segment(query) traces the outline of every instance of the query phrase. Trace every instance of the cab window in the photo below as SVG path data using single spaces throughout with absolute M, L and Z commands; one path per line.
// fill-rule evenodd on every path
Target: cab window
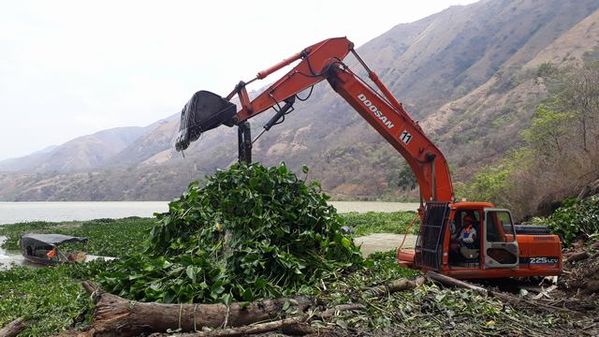
M 514 229 L 513 224 L 509 212 L 505 211 L 490 211 L 487 213 L 486 230 L 486 240 L 489 242 L 511 242 L 515 240 Z

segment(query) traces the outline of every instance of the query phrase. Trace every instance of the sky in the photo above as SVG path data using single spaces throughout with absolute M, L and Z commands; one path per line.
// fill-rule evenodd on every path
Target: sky
M 359 46 L 384 33 L 397 24 L 412 22 L 454 5 L 468 5 L 476 0 L 367 0 L 316 0 L 290 1 L 278 0 L 228 1 L 130 1 L 0 0 L 0 160 L 25 155 L 52 145 L 58 145 L 76 137 L 115 127 L 130 126 L 145 126 L 179 112 L 191 95 L 198 90 L 208 90 L 224 95 L 228 94 L 240 80 L 251 80 L 258 71 L 268 67 L 314 43 L 330 37 L 346 36 Z

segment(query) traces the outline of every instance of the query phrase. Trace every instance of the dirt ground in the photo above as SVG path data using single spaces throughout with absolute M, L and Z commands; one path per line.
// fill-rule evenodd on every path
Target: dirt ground
M 417 235 L 408 234 L 406 235 L 402 234 L 380 233 L 364 236 L 355 238 L 354 240 L 355 244 L 361 246 L 361 249 L 363 256 L 367 256 L 375 252 L 382 252 L 396 249 L 402 242 L 405 235 L 405 241 L 402 247 L 405 248 L 414 248 Z

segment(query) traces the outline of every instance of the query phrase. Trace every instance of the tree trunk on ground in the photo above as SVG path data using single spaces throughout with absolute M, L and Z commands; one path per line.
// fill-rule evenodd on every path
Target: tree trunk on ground
M 79 336 L 91 337 L 120 336 L 124 337 L 133 336 L 145 333 L 173 331 L 188 332 L 200 331 L 205 327 L 213 329 L 218 328 L 230 328 L 217 331 L 190 334 L 189 336 L 235 336 L 242 334 L 270 331 L 285 328 L 300 328 L 307 333 L 311 329 L 297 319 L 310 307 L 316 307 L 315 300 L 305 297 L 288 298 L 256 301 L 249 303 L 233 303 L 229 306 L 222 304 L 173 304 L 145 303 L 127 300 L 115 295 L 104 293 L 99 293 L 98 289 L 90 283 L 84 282 L 84 286 L 89 293 L 97 294 L 97 299 L 92 328 Z M 365 293 L 371 296 L 379 296 L 403 290 L 411 289 L 423 283 L 425 279 L 421 278 L 414 281 L 400 279 L 381 286 L 367 289 Z M 356 304 L 346 304 L 324 311 L 322 317 L 334 315 L 334 311 L 353 310 L 362 310 L 364 305 Z M 285 313 L 284 307 L 286 303 L 300 316 L 273 322 L 263 323 L 267 321 L 277 319 Z
M 142 333 L 158 332 L 164 332 L 168 330 L 193 331 L 200 330 L 204 327 L 215 328 L 227 326 L 235 327 L 247 325 L 257 322 L 272 319 L 283 312 L 282 308 L 287 301 L 297 308 L 298 312 L 302 312 L 313 303 L 307 297 L 298 297 L 290 299 L 279 299 L 258 301 L 249 303 L 233 303 L 228 307 L 223 304 L 173 304 L 145 303 L 132 301 L 107 293 L 103 293 L 99 295 L 95 310 L 92 329 L 84 333 L 83 336 L 136 336 Z M 85 288 L 90 290 L 89 283 Z
M 27 321 L 25 321 L 24 317 L 21 317 L 14 320 L 6 325 L 1 329 L 0 330 L 0 337 L 12 337 L 16 336 L 21 332 L 27 327 Z

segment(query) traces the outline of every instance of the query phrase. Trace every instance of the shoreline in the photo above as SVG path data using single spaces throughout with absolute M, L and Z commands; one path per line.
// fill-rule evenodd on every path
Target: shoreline
M 80 221 L 85 221 L 104 218 L 115 219 L 130 217 L 153 217 L 154 213 L 168 212 L 168 201 L 64 201 L 51 201 L 27 202 L 0 202 L 0 226 L 13 223 L 42 221 L 47 222 Z M 329 201 L 340 213 L 359 212 L 357 213 L 378 212 L 415 211 L 418 207 L 418 203 L 372 201 Z

